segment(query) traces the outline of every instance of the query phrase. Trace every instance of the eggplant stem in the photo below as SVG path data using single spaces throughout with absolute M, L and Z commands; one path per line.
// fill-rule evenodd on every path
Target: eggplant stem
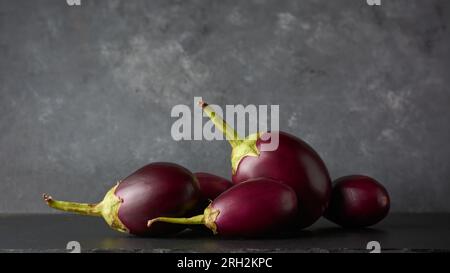
M 46 194 L 43 194 L 44 201 L 46 202 L 49 207 L 59 210 L 64 211 L 71 212 L 83 215 L 92 216 L 102 216 L 102 203 L 95 204 L 81 203 L 62 201 L 55 200 L 50 196 Z
M 147 226 L 150 227 L 153 223 L 158 222 L 163 222 L 175 224 L 182 224 L 195 225 L 204 224 L 204 215 L 202 214 L 203 215 L 198 215 L 193 217 L 187 218 L 181 218 L 163 217 L 159 217 L 152 219 L 148 221 Z
M 198 103 L 199 105 L 205 113 L 219 130 L 223 133 L 228 141 L 232 147 L 233 148 L 234 148 L 243 142 L 243 139 L 238 135 L 237 131 L 233 128 L 219 115 L 217 115 L 213 108 L 207 103 L 201 100 Z

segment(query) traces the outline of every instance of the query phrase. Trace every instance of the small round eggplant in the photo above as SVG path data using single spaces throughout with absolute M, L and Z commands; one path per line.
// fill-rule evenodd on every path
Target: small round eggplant
M 199 203 L 202 209 L 203 209 L 209 204 L 211 200 L 213 200 L 222 193 L 228 189 L 233 185 L 230 181 L 222 177 L 213 174 L 202 172 L 198 172 L 194 174 L 199 182 L 199 188 L 201 197 Z
M 374 179 L 370 177 L 362 175 L 351 175 L 339 178 L 334 182 L 330 202 L 324 216 L 329 220 L 344 227 L 350 227 L 354 228 L 370 226 L 375 224 L 382 220 L 388 213 L 390 206 L 390 198 L 386 189 L 378 182 Z
M 297 218 L 297 227 L 304 228 L 310 226 L 321 217 L 328 204 L 331 191 L 331 179 L 325 164 L 317 152 L 309 145 L 299 138 L 285 132 L 261 132 L 244 138 L 240 138 L 237 132 L 223 120 L 223 118 L 216 114 L 213 108 L 201 100 L 199 104 L 205 113 L 215 125 L 220 130 L 224 133 L 232 148 L 231 156 L 232 176 L 233 183 L 238 184 L 253 178 L 264 177 L 273 179 L 284 183 L 293 188 L 297 195 L 299 202 L 299 212 Z M 276 135 L 278 138 L 278 148 L 272 151 L 264 151 L 261 147 L 272 142 Z
M 265 235 L 288 228 L 290 223 L 294 220 L 297 213 L 297 198 L 295 192 L 288 186 L 275 180 L 264 178 L 256 178 L 234 186 L 220 195 L 205 209 L 203 214 L 189 218 L 174 218 L 160 217 L 150 220 L 148 223 L 149 227 L 158 222 L 162 222 L 178 224 L 203 224 L 215 234 L 219 234 L 225 236 L 237 236 L 252 237 Z
M 171 225 L 165 224 L 152 226 L 151 228 L 147 227 L 147 220 L 156 216 L 179 217 L 184 216 L 186 212 L 193 209 L 199 198 L 198 182 L 194 175 L 187 169 L 177 164 L 160 162 L 161 163 L 151 163 L 139 169 L 124 179 L 111 189 L 108 192 L 100 203 L 94 204 L 90 204 L 59 201 L 53 199 L 48 195 L 44 193 L 44 199 L 50 207 L 61 210 L 91 216 L 98 216 L 103 217 L 109 226 L 117 231 L 129 233 L 140 236 L 149 236 L 169 234 L 179 231 L 181 227 L 175 228 Z

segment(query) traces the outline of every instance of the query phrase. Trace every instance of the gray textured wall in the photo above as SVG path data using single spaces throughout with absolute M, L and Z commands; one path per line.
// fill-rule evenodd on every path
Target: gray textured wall
M 281 129 L 304 138 L 323 156 L 333 177 L 354 173 L 365 173 L 381 180 L 391 193 L 394 211 L 450 211 L 450 29 L 450 0 L 382 0 L 382 7 L 368 7 L 363 0 L 333 1 L 322 0 L 292 1 L 174 1 L 114 0 L 104 1 L 82 0 L 81 7 L 69 7 L 63 0 L 0 0 L 0 193 L 0 212 L 50 212 L 40 199 L 41 192 L 50 192 L 54 197 L 95 202 L 118 180 L 143 164 L 154 161 L 174 161 L 196 171 L 207 171 L 229 176 L 229 148 L 226 142 L 187 141 L 175 142 L 170 138 L 171 108 L 177 104 L 193 105 L 193 96 L 202 96 L 212 104 L 280 104 Z

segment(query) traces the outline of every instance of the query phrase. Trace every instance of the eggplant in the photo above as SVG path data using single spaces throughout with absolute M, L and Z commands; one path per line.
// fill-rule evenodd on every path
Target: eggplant
M 46 194 L 43 195 L 44 199 L 50 207 L 60 210 L 85 215 L 103 217 L 109 226 L 115 230 L 140 236 L 150 236 L 171 234 L 180 231 L 181 227 L 173 227 L 173 225 L 161 224 L 150 227 L 147 226 L 147 220 L 158 216 L 177 217 L 183 216 L 189 211 L 193 209 L 200 197 L 198 181 L 194 175 L 187 169 L 179 165 L 172 163 L 159 162 L 149 164 L 139 169 L 121 181 L 115 186 L 109 190 L 102 201 L 96 204 L 92 204 L 69 202 L 55 200 L 50 196 Z
M 365 227 L 373 225 L 385 218 L 389 211 L 390 207 L 390 198 L 388 193 L 384 186 L 373 178 L 362 175 L 350 175 L 336 179 L 333 185 L 330 204 L 324 215 L 327 219 L 341 226 L 355 228 Z
M 301 228 L 310 226 L 322 216 L 328 204 L 331 192 L 331 179 L 328 171 L 322 159 L 314 149 L 301 139 L 285 132 L 262 132 L 249 136 L 244 139 L 240 138 L 235 130 L 230 126 L 218 115 L 213 111 L 215 110 L 206 103 L 200 100 L 199 105 L 219 130 L 224 133 L 232 148 L 231 156 L 232 174 L 232 179 L 233 183 L 237 184 L 253 178 L 264 177 L 283 182 L 293 188 L 297 195 L 299 202 L 299 213 L 297 219 L 297 226 Z M 261 149 L 261 145 L 270 143 L 274 134 L 278 134 L 278 148 L 272 151 L 265 151 Z
M 198 172 L 194 173 L 199 183 L 200 198 L 199 205 L 202 209 L 202 210 L 209 204 L 211 200 L 213 200 L 223 192 L 230 188 L 233 185 L 232 182 L 222 177 L 212 174 L 204 172 Z
M 210 173 L 202 172 L 194 173 L 199 183 L 200 198 L 195 207 L 194 210 L 188 213 L 187 217 L 190 217 L 194 215 L 202 214 L 204 210 L 212 201 L 223 192 L 233 186 L 232 182 L 224 178 Z M 210 230 L 203 226 L 194 225 L 188 227 L 195 232 L 202 233 L 206 233 Z
M 297 197 L 293 189 L 286 185 L 275 180 L 266 178 L 256 178 L 234 186 L 221 194 L 205 209 L 203 214 L 188 218 L 176 218 L 160 217 L 149 220 L 147 225 L 150 227 L 159 222 L 187 225 L 204 225 L 208 228 L 215 234 L 226 236 L 253 237 L 271 234 L 275 232 L 287 229 L 295 218 L 298 212 Z

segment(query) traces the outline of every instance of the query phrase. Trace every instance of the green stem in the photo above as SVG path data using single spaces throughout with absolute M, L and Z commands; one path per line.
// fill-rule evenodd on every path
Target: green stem
M 149 221 L 148 222 L 148 226 L 150 226 L 155 222 L 163 222 L 175 224 L 184 224 L 193 225 L 204 224 L 204 215 L 202 214 L 203 215 L 198 215 L 193 217 L 187 218 L 177 218 L 165 217 L 161 217 L 155 218 Z
M 48 206 L 52 207 L 52 208 L 64 211 L 71 212 L 83 215 L 92 216 L 102 216 L 101 211 L 102 213 L 102 203 L 94 204 L 81 203 L 53 200 L 50 196 L 46 195 L 44 195 L 44 200 L 47 202 Z
M 232 147 L 233 148 L 234 148 L 243 142 L 243 141 L 239 136 L 236 130 L 226 123 L 220 115 L 217 115 L 213 108 L 206 103 L 206 102 L 201 101 L 200 100 L 199 105 L 206 114 L 214 124 L 226 137 L 226 138 Z

